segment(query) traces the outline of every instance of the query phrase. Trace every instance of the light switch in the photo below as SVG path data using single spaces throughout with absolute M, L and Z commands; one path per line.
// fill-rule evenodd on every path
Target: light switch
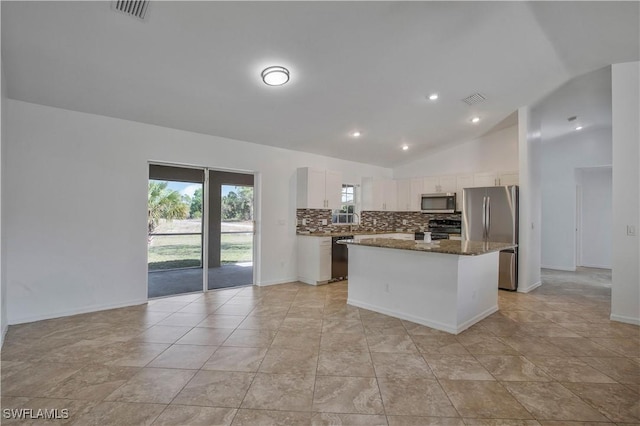
M 407 225 L 408 221 L 405 219 L 403 219 L 402 222 L 403 225 Z
M 327 219 L 322 219 L 322 225 L 327 225 Z
M 302 225 L 305 226 L 307 225 L 307 219 L 303 218 L 302 221 Z
M 627 225 L 627 236 L 636 236 L 636 227 L 632 225 Z

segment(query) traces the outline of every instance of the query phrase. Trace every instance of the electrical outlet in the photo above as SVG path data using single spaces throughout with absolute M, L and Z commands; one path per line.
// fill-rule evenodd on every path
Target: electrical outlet
M 322 219 L 322 225 L 327 225 L 327 219 Z
M 373 225 L 377 225 L 377 219 L 373 219 Z
M 307 225 L 307 219 L 303 218 L 302 221 L 302 225 L 305 226 Z
M 407 225 L 408 221 L 405 219 L 403 219 L 402 222 L 403 225 Z
M 627 236 L 636 236 L 636 227 L 633 225 L 627 225 Z

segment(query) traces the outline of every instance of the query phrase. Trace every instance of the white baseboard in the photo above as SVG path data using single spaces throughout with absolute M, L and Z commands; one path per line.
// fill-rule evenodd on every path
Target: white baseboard
M 640 325 L 640 318 L 635 317 L 631 317 L 619 315 L 611 314 L 610 317 L 611 320 L 614 321 L 630 324 L 636 325 Z
M 467 321 L 457 326 L 427 319 L 422 317 L 418 317 L 397 311 L 384 308 L 374 305 L 352 299 L 348 299 L 346 304 L 391 316 L 397 318 L 409 321 L 452 334 L 458 334 L 490 315 L 498 311 L 498 305 L 494 306 L 479 314 Z
M 119 308 L 139 305 L 147 303 L 147 299 L 140 299 L 142 300 L 137 300 L 114 304 L 98 305 L 93 305 L 72 310 L 55 312 L 41 315 L 30 316 L 12 319 L 9 320 L 9 324 L 13 325 L 38 321 L 81 314 Z
M 524 287 L 523 287 L 519 285 L 517 291 L 517 292 L 522 293 L 528 293 L 537 288 L 541 286 L 541 281 L 539 281 L 531 285 Z
M 577 268 L 573 267 L 574 268 L 562 266 L 556 265 L 541 265 L 541 269 L 559 270 L 560 271 L 575 272 Z
M 266 286 L 282 284 L 290 283 L 299 281 L 298 280 L 298 279 L 299 278 L 295 277 L 294 278 L 290 278 L 275 280 L 271 280 L 261 281 L 256 284 L 258 286 Z
M 611 270 L 613 266 L 609 265 L 605 265 L 591 264 L 584 264 L 582 265 L 578 265 L 580 266 L 590 268 L 604 269 L 608 269 Z

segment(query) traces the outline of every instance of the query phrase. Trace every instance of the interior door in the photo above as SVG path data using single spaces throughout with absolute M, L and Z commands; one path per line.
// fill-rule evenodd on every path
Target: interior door
M 515 187 L 492 187 L 486 189 L 486 194 L 488 198 L 488 209 L 489 213 L 488 228 L 488 240 L 495 242 L 515 243 L 516 239 L 516 211 L 517 205 L 513 188 Z
M 467 188 L 463 190 L 463 205 L 462 224 L 463 240 L 483 241 L 484 237 L 484 201 L 486 194 L 486 188 Z

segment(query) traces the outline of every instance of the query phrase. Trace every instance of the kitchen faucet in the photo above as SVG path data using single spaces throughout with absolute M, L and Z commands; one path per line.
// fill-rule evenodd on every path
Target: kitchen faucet
M 349 232 L 352 232 L 354 224 L 357 226 L 361 225 L 360 224 L 360 218 L 358 214 L 354 212 L 353 211 L 352 215 L 355 219 L 357 216 L 358 220 L 358 223 L 352 222 L 349 226 Z

